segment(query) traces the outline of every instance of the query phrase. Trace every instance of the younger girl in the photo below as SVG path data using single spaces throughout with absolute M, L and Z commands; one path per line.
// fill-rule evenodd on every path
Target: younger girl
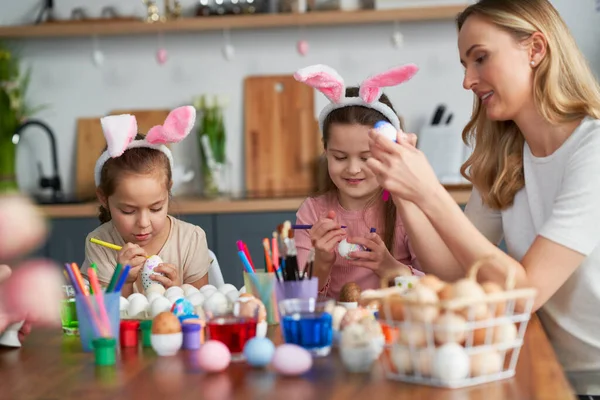
M 360 88 L 353 87 L 346 89 L 342 80 L 336 72 L 327 66 L 317 65 L 299 71 L 295 75 L 296 79 L 316 88 L 327 96 L 331 103 L 322 110 L 319 119 L 326 159 L 323 181 L 323 191 L 318 197 L 309 197 L 297 211 L 297 223 L 313 225 L 311 229 L 295 231 L 295 237 L 299 266 L 304 266 L 311 248 L 315 248 L 315 259 L 313 273 L 319 280 L 320 294 L 326 297 L 338 299 L 342 286 L 352 281 L 364 289 L 379 288 L 382 281 L 387 282 L 397 276 L 411 274 L 417 263 L 401 221 L 397 217 L 396 209 L 393 201 L 383 202 L 382 190 L 373 174 L 366 166 L 365 160 L 370 156 L 368 131 L 379 121 L 387 121 L 399 129 L 400 122 L 387 96 L 381 94 L 380 87 L 396 85 L 411 78 L 417 68 L 411 65 L 394 69 L 363 82 Z M 336 253 L 338 245 L 344 238 L 349 242 L 365 246 L 369 251 L 351 252 L 348 260 Z
M 121 115 L 102 118 L 102 127 L 108 146 L 96 163 L 95 176 L 98 198 L 101 204 L 99 218 L 103 224 L 88 235 L 85 246 L 86 258 L 82 269 L 86 271 L 91 263 L 96 263 L 100 284 L 107 285 L 118 263 L 132 266 L 122 290 L 123 296 L 143 291 L 140 273 L 147 256 L 157 255 L 165 262 L 154 269 L 161 274 L 154 274 L 149 277 L 167 288 L 187 283 L 199 288 L 208 283 L 208 272 L 210 261 L 205 232 L 199 227 L 176 219 L 168 214 L 173 162 L 172 155 L 166 144 L 180 141 L 188 135 L 195 122 L 195 109 L 189 106 L 176 109 L 171 112 L 163 125 L 153 127 L 146 136 L 137 135 L 137 123 L 133 115 Z M 121 250 L 117 252 L 90 242 L 91 237 L 122 246 Z

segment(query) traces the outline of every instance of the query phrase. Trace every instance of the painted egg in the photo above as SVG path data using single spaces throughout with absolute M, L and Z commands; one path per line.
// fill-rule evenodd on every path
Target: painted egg
M 380 121 L 375 124 L 374 128 L 377 132 L 393 142 L 397 142 L 397 132 L 393 125 L 390 123 L 386 121 Z
M 312 357 L 310 353 L 302 347 L 292 344 L 282 344 L 275 351 L 272 361 L 273 368 L 280 374 L 288 376 L 295 376 L 303 374 L 309 370 L 312 366 Z
M 183 316 L 188 316 L 194 314 L 194 307 L 190 301 L 184 298 L 180 298 L 175 301 L 171 308 L 171 312 L 178 316 L 178 317 Z
M 353 259 L 348 255 L 352 252 L 364 251 L 368 250 L 363 246 L 358 244 L 348 243 L 345 238 L 344 240 L 343 240 L 339 243 L 338 248 L 338 253 L 343 257 L 347 259 Z
M 248 341 L 244 347 L 243 353 L 248 364 L 254 367 L 263 367 L 269 364 L 271 361 L 275 352 L 275 347 L 272 341 L 267 338 L 255 337 Z
M 226 345 L 219 341 L 213 340 L 209 340 L 201 346 L 198 352 L 198 364 L 200 368 L 207 372 L 219 372 L 225 370 L 229 365 L 231 361 L 231 354 Z
M 159 264 L 163 263 L 163 261 L 158 255 L 153 255 L 147 259 L 142 270 L 141 276 L 142 278 L 142 283 L 145 290 L 147 290 L 153 284 L 158 283 L 150 279 L 150 275 L 157 274 L 154 270 Z

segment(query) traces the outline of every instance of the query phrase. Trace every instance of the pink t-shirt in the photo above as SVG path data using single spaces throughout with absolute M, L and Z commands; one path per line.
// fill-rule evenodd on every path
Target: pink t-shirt
M 297 224 L 307 224 L 311 225 L 315 223 L 330 210 L 336 211 L 336 221 L 345 226 L 349 236 L 366 236 L 374 226 L 377 232 L 383 232 L 384 226 L 382 207 L 380 202 L 365 210 L 348 211 L 341 206 L 335 194 L 328 194 L 317 197 L 310 197 L 305 200 L 297 212 Z M 366 268 L 353 266 L 351 261 L 342 257 L 336 252 L 335 260 L 328 281 L 318 283 L 321 290 L 321 295 L 330 298 L 338 299 L 342 287 L 345 283 L 354 282 L 358 284 L 362 290 L 380 288 L 380 279 L 373 271 Z M 408 237 L 399 216 L 396 221 L 394 243 L 391 254 L 399 261 L 418 269 L 418 263 L 415 255 L 411 248 Z M 297 254 L 298 264 L 303 269 L 312 246 L 308 230 L 296 230 L 294 234 L 298 255 Z

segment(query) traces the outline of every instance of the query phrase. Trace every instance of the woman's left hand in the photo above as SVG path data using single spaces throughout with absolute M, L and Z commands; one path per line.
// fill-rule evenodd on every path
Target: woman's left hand
M 366 161 L 369 168 L 374 173 L 379 184 L 394 196 L 419 204 L 422 199 L 434 193 L 439 185 L 439 181 L 424 154 L 415 147 L 415 135 L 399 132 L 397 137 L 398 143 L 393 142 L 372 129 L 369 133 L 369 143 L 372 156 Z
M 151 279 L 160 283 L 166 288 L 174 286 L 181 286 L 180 278 L 177 267 L 171 264 L 161 263 L 153 270 L 164 275 L 150 274 L 150 279 Z
M 380 236 L 376 233 L 370 233 L 365 237 L 356 237 L 348 238 L 348 242 L 365 246 L 369 251 L 364 251 L 352 252 L 347 255 L 353 259 L 352 264 L 356 266 L 371 269 L 382 279 L 389 279 L 401 275 L 405 275 L 408 270 L 410 274 L 410 268 L 395 259 L 389 251 Z

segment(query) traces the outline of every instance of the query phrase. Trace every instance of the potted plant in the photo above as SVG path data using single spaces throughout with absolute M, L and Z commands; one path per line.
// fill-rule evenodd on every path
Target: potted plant
M 202 161 L 201 168 L 203 180 L 203 194 L 208 197 L 213 197 L 226 192 L 228 180 L 228 165 L 226 155 L 226 137 L 222 110 L 224 106 L 224 101 L 220 101 L 216 95 L 211 105 L 204 95 L 195 100 L 195 106 L 198 112 L 201 116 L 198 131 L 198 142 Z
M 4 44 L 0 43 L 0 192 L 9 192 L 18 190 L 16 178 L 16 145 L 13 141 L 13 136 L 19 126 L 26 119 L 38 110 L 30 109 L 26 103 L 25 98 L 30 79 L 30 68 L 22 72 L 19 57 Z

